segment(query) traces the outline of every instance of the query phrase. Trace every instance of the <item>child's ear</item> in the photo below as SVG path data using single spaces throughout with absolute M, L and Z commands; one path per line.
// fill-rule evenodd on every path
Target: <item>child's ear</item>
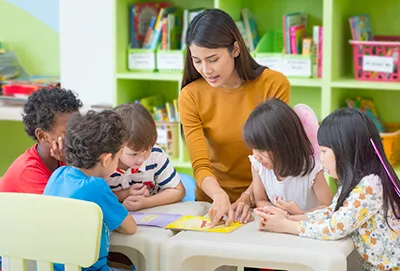
M 46 143 L 48 140 L 48 136 L 46 132 L 39 128 L 36 128 L 35 131 L 35 135 L 37 139 L 38 142 L 44 144 L 42 143 Z
M 104 168 L 107 168 L 112 161 L 113 159 L 113 157 L 111 153 L 105 153 L 101 155 L 100 156 L 100 162 Z

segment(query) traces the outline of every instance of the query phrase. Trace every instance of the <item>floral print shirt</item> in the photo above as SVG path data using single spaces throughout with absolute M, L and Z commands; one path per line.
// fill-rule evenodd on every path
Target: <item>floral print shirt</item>
M 380 178 L 375 175 L 367 175 L 359 183 L 351 192 L 340 208 L 335 213 L 334 211 L 340 190 L 335 196 L 331 205 L 326 208 L 307 213 L 308 220 L 299 222 L 298 228 L 300 236 L 317 239 L 330 240 L 336 240 L 347 236 L 351 237 L 359 253 L 365 261 L 364 266 L 365 270 L 375 271 L 382 270 L 400 271 L 400 221 L 395 216 L 391 208 L 388 213 L 388 221 L 392 229 L 391 230 L 384 217 L 383 200 L 383 187 Z

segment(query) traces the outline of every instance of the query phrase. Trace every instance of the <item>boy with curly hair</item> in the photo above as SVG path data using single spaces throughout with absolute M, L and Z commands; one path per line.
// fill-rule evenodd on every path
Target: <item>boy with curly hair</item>
M 156 206 L 168 204 L 182 200 L 185 195 L 185 189 L 178 174 L 165 153 L 156 143 L 157 137 L 157 132 L 154 120 L 149 111 L 142 105 L 138 103 L 132 103 L 119 105 L 114 109 L 122 118 L 128 133 L 127 145 L 123 149 L 116 171 L 108 178 L 108 183 L 119 199 L 129 211 L 135 211 Z
M 97 262 L 87 270 L 113 270 L 107 266 L 107 259 L 110 241 L 109 236 L 109 231 L 115 230 L 122 233 L 128 234 L 132 234 L 136 232 L 136 223 L 133 218 L 119 201 L 110 189 L 105 179 L 116 169 L 124 145 L 127 137 L 124 123 L 117 113 L 111 110 L 105 110 L 101 112 L 89 111 L 84 117 L 79 113 L 73 114 L 68 122 L 64 143 L 64 155 L 68 166 L 61 167 L 54 171 L 48 182 L 43 194 L 47 195 L 64 197 L 88 201 L 96 203 L 101 209 L 103 214 L 103 223 L 99 258 Z M 55 264 L 55 271 L 64 270 L 63 265 Z
M 13 162 L 0 181 L 0 192 L 13 192 L 41 194 L 46 186 L 47 182 L 53 171 L 63 164 L 63 158 L 60 151 L 62 148 L 62 139 L 65 133 L 66 125 L 67 121 L 72 113 L 76 112 L 82 107 L 82 103 L 72 91 L 57 87 L 40 89 L 34 92 L 28 99 L 23 111 L 23 122 L 26 133 L 37 142 L 30 148 Z

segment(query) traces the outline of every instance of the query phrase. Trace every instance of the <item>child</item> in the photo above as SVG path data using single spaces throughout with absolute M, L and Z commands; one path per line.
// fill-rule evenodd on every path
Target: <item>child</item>
M 73 112 L 77 112 L 82 105 L 81 101 L 69 90 L 54 87 L 40 89 L 36 91 L 29 97 L 27 102 L 24 107 L 23 118 L 26 133 L 36 141 L 37 143 L 30 148 L 13 162 L 5 174 L 0 181 L 0 192 L 13 192 L 41 194 L 43 191 L 52 172 L 62 164 L 63 157 L 55 156 L 59 153 L 59 148 L 62 148 L 62 138 L 65 134 L 66 124 L 70 116 Z
M 78 113 L 72 115 L 68 122 L 64 145 L 64 153 L 68 166 L 61 167 L 54 172 L 50 178 L 43 194 L 78 199 L 96 203 L 101 209 L 103 213 L 103 223 L 99 259 L 89 270 L 109 270 L 107 264 L 107 258 L 109 250 L 109 231 L 116 230 L 121 233 L 132 234 L 136 232 L 136 224 L 133 218 L 123 206 L 118 201 L 117 197 L 113 194 L 105 180 L 116 168 L 126 139 L 126 131 L 122 120 L 117 113 L 111 110 L 107 110 L 98 113 L 90 110 L 84 117 Z M 63 269 L 62 265 L 56 264 L 54 268 L 58 271 Z
M 263 207 L 272 204 L 291 214 L 300 214 L 324 205 L 329 205 L 332 199 L 332 193 L 325 179 L 322 166 L 314 158 L 312 146 L 296 113 L 283 101 L 276 99 L 272 99 L 257 106 L 250 115 L 244 126 L 244 139 L 247 145 L 253 149 L 253 155 L 249 156 L 252 166 L 253 190 L 256 207 Z
M 115 110 L 122 118 L 129 133 L 127 144 L 124 148 L 116 171 L 109 177 L 108 182 L 111 188 L 126 208 L 130 211 L 135 211 L 146 208 L 173 203 L 182 200 L 185 194 L 185 190 L 178 174 L 170 162 L 167 156 L 159 146 L 155 145 L 157 138 L 157 133 L 155 123 L 152 116 L 142 104 L 135 103 L 119 105 Z
M 364 260 L 364 270 L 400 270 L 400 203 L 399 180 L 385 155 L 379 133 L 370 118 L 357 109 L 342 108 L 336 111 L 323 120 L 318 132 L 318 141 L 321 147 L 321 161 L 330 174 L 342 184 L 331 205 L 324 209 L 318 210 L 299 216 L 286 216 L 272 208 L 267 208 L 268 214 L 257 211 L 260 216 L 260 229 L 270 231 L 294 234 L 310 238 L 328 240 L 336 240 L 348 236 L 352 238 L 357 249 Z

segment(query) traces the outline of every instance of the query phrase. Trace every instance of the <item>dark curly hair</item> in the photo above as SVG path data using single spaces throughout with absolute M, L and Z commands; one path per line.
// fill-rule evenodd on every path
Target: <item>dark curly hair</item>
M 70 119 L 68 120 L 66 134 L 64 142 L 64 153 L 67 165 L 85 169 L 92 168 L 98 162 L 101 155 L 107 153 L 111 153 L 113 157 L 123 146 L 127 138 L 127 134 L 124 123 L 119 115 L 114 110 L 105 110 L 100 112 L 96 112 L 91 110 L 86 115 L 82 115 L 78 112 L 71 115 Z
M 55 115 L 62 113 L 70 113 L 78 111 L 81 106 L 82 108 L 82 103 L 72 91 L 57 87 L 52 87 L 50 88 L 43 88 L 36 91 L 29 97 L 27 102 L 24 107 L 23 114 L 23 121 L 25 130 L 28 135 L 35 140 L 37 140 L 35 132 L 38 127 L 44 131 L 50 131 L 55 123 Z

